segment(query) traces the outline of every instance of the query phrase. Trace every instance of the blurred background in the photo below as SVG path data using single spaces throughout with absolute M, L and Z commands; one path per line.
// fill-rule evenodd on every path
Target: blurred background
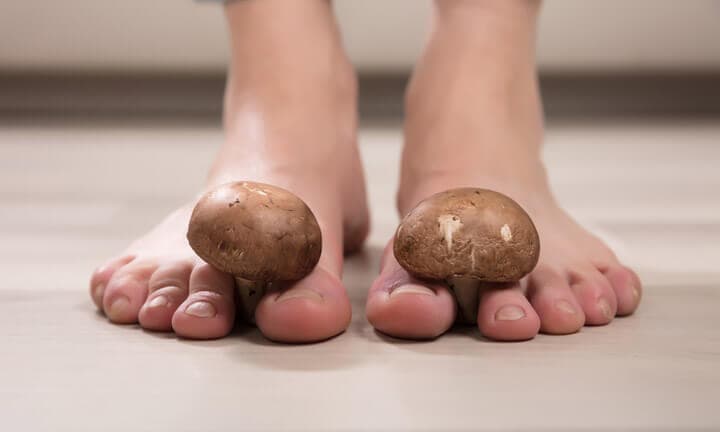
M 5 2 L 0 15 L 0 90 L 0 109 L 6 112 L 63 110 L 67 114 L 73 111 L 149 113 L 187 112 L 218 114 L 220 106 L 219 100 L 228 53 L 222 8 L 214 4 L 172 0 L 101 2 L 89 0 L 70 0 L 40 6 L 31 2 Z M 716 76 L 720 68 L 720 3 L 713 0 L 639 0 L 631 2 L 612 0 L 600 2 L 546 2 L 541 19 L 538 54 L 549 113 L 578 114 L 578 110 L 645 113 L 717 110 L 720 103 Z M 423 44 L 431 10 L 429 0 L 336 0 L 336 8 L 349 54 L 364 79 L 362 108 L 365 115 L 396 115 L 403 82 Z
M 0 57 L 3 70 L 30 71 L 67 71 L 133 73 L 151 72 L 202 73 L 221 73 L 228 59 L 222 8 L 190 1 L 167 0 L 108 2 L 88 0 L 69 0 L 58 4 L 37 5 L 30 2 L 5 2 L 0 20 Z M 635 1 L 610 0 L 601 2 L 546 2 L 542 15 L 539 48 L 539 61 L 542 71 L 606 73 L 671 71 L 676 72 L 716 71 L 720 69 L 720 28 L 717 24 L 720 13 L 720 5 L 714 0 L 639 0 Z M 362 73 L 408 72 L 421 48 L 430 14 L 430 2 L 422 0 L 335 0 L 336 9 L 350 55 Z

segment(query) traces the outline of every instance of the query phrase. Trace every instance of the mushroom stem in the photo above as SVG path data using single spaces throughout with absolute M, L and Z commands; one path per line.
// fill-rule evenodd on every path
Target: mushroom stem
M 239 277 L 235 276 L 235 283 L 238 296 L 243 315 L 246 321 L 251 323 L 255 323 L 255 311 L 258 303 L 265 293 L 267 284 L 263 282 L 258 282 L 252 281 Z
M 479 292 L 481 284 L 477 279 L 460 277 L 448 278 L 447 282 L 454 294 L 459 311 L 458 318 L 461 322 L 468 324 L 475 324 L 477 319 L 479 296 Z

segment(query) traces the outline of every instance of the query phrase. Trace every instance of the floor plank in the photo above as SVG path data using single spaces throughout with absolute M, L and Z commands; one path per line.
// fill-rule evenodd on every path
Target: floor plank
M 364 253 L 349 259 L 345 278 L 353 305 L 354 319 L 347 333 L 325 343 L 298 347 L 267 343 L 256 330 L 240 327 L 230 338 L 211 342 L 192 342 L 142 331 L 135 326 L 110 326 L 93 309 L 85 292 L 89 272 L 177 205 L 194 197 L 222 135 L 215 127 L 191 126 L 0 125 L 0 324 L 0 417 L 10 430 L 228 430 L 435 430 L 720 429 L 720 326 L 716 321 L 720 297 L 720 144 L 720 125 L 708 122 L 639 122 L 553 124 L 549 131 L 545 156 L 558 197 L 579 220 L 594 225 L 639 271 L 647 287 L 643 305 L 636 315 L 565 337 L 541 336 L 531 342 L 507 344 L 487 342 L 471 328 L 460 328 L 432 343 L 398 341 L 378 334 L 364 321 L 364 295 L 376 272 L 381 249 L 395 228 L 394 193 L 401 136 L 396 128 L 367 128 L 360 133 L 373 211 L 374 230 Z

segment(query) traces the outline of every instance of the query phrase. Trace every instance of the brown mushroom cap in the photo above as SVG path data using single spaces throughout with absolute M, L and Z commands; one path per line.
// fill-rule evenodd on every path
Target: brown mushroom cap
M 236 182 L 222 185 L 201 197 L 194 209 L 190 220 L 187 237 L 191 247 L 205 261 L 220 270 L 251 281 L 266 282 L 301 279 L 312 271 L 319 259 L 322 245 L 321 232 L 315 216 L 302 200 L 287 190 L 272 185 L 250 182 Z
M 527 213 L 514 201 L 505 195 L 490 190 L 474 188 L 458 188 L 436 194 L 421 202 L 403 219 L 396 232 L 394 243 L 394 254 L 400 265 L 412 275 L 420 278 L 444 280 L 457 277 L 471 278 L 489 282 L 513 282 L 519 280 L 533 269 L 539 258 L 539 238 L 534 225 Z

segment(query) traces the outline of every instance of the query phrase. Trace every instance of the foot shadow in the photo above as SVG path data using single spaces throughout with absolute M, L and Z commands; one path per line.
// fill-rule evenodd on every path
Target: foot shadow
M 441 335 L 435 338 L 429 339 L 407 339 L 395 337 L 384 333 L 374 328 L 373 331 L 374 335 L 378 337 L 382 341 L 394 345 L 400 345 L 419 346 L 432 344 L 436 342 L 436 341 L 443 336 Z
M 398 338 L 383 333 L 375 329 L 367 333 L 366 338 L 393 345 L 420 355 L 442 355 L 475 356 L 490 353 L 504 346 L 533 342 L 535 339 L 524 341 L 498 341 L 487 338 L 481 334 L 476 326 L 465 324 L 455 323 L 449 330 L 433 339 L 421 339 L 417 340 Z M 459 348 L 457 344 L 468 344 L 466 349 Z
M 349 339 L 347 334 L 343 333 L 324 340 L 308 343 L 288 343 L 276 342 L 266 339 L 258 329 L 245 326 L 222 340 L 225 346 L 230 347 L 225 352 L 232 360 L 245 365 L 250 364 L 260 369 L 305 372 L 350 369 L 359 366 L 363 360 L 361 356 L 355 355 L 348 348 Z
M 372 284 L 379 273 L 381 259 L 383 252 L 383 248 L 375 245 L 370 245 L 353 254 L 345 257 L 343 280 L 354 311 L 359 308 L 363 310 L 369 288 Z

